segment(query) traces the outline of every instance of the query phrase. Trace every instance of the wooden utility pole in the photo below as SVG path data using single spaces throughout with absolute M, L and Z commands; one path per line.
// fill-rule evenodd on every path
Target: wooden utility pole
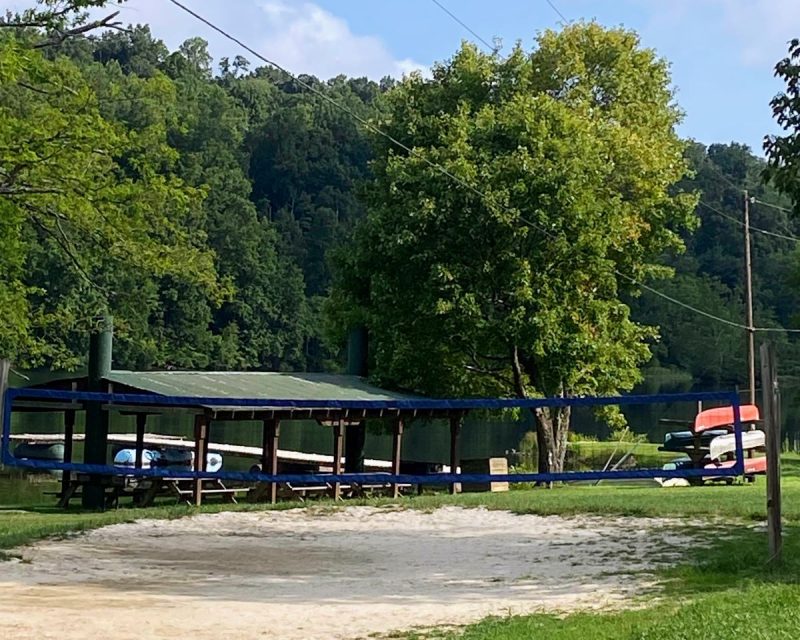
M 749 403 L 755 405 L 755 334 L 753 314 L 752 273 L 749 204 L 749 196 L 748 191 L 744 189 L 744 225 L 745 259 L 746 305 L 746 316 L 747 338 L 749 396 Z
M 768 343 L 760 346 L 762 393 L 762 415 L 764 420 L 766 435 L 767 473 L 767 506 L 769 557 L 770 563 L 778 564 L 781 562 L 782 544 L 780 465 L 781 429 L 780 397 L 774 344 Z

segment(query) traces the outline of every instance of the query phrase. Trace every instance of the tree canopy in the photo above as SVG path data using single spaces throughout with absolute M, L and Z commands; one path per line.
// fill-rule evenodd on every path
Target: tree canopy
M 681 117 L 672 100 L 666 63 L 641 46 L 634 33 L 589 23 L 542 34 L 530 54 L 517 47 L 505 58 L 484 54 L 466 43 L 449 62 L 434 67 L 432 82 L 413 75 L 387 95 L 387 114 L 380 127 L 413 149 L 413 154 L 393 147 L 384 136 L 375 137 L 374 179 L 366 191 L 367 216 L 358 229 L 355 250 L 342 256 L 333 310 L 341 325 L 361 321 L 370 329 L 376 374 L 388 383 L 436 394 L 544 395 L 610 394 L 630 388 L 640 379 L 639 367 L 650 358 L 648 343 L 656 336 L 655 328 L 634 322 L 621 296 L 636 281 L 670 272 L 659 260 L 663 253 L 682 249 L 680 231 L 694 225 L 694 196 L 672 189 L 688 173 L 683 144 L 673 129 Z M 562 468 L 569 411 L 538 410 L 540 448 L 551 454 L 539 467 Z

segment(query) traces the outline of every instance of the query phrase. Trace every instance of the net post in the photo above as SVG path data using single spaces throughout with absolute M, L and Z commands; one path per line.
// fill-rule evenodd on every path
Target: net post
M 763 416 L 766 435 L 767 477 L 767 521 L 769 548 L 769 563 L 780 564 L 782 557 L 781 487 L 780 472 L 781 423 L 780 408 L 780 398 L 775 348 L 773 343 L 763 343 L 760 348 Z
M 392 454 L 392 464 L 391 469 L 392 475 L 396 476 L 400 474 L 402 444 L 402 440 L 404 429 L 404 418 L 398 417 L 395 422 L 393 431 Z M 396 499 L 399 495 L 399 486 L 396 481 L 391 484 L 392 497 Z

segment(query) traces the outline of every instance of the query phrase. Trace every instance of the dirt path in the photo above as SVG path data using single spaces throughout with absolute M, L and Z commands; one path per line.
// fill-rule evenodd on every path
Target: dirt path
M 277 640 L 349 638 L 417 626 L 466 623 L 488 615 L 604 606 L 646 589 L 652 580 L 640 572 L 668 559 L 671 550 L 689 540 L 670 532 L 671 521 L 627 518 L 517 516 L 504 512 L 446 507 L 430 513 L 358 507 L 344 509 L 215 514 L 170 521 L 147 521 L 111 526 L 66 540 L 46 542 L 19 550 L 25 560 L 0 563 L 0 626 L 3 638 L 138 640 L 188 638 L 203 640 L 271 638 Z

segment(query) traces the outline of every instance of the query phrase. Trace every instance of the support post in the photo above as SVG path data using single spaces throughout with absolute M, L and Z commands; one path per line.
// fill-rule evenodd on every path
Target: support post
M 749 403 L 755 405 L 755 338 L 752 285 L 752 267 L 750 233 L 749 200 L 748 190 L 744 190 L 744 220 L 745 266 L 746 300 L 746 314 L 748 369 Z
M 334 438 L 333 457 L 333 473 L 337 475 L 342 472 L 342 466 L 341 461 L 343 453 L 344 427 L 344 419 L 340 417 L 335 423 L 333 429 Z M 333 499 L 338 501 L 341 497 L 341 488 L 340 484 L 337 480 L 333 485 Z
M 366 423 L 363 421 L 355 424 L 348 424 L 345 428 L 345 437 L 344 441 L 345 455 L 344 469 L 345 473 L 363 473 L 365 468 L 364 463 L 365 455 L 364 450 L 366 438 Z
M 262 420 L 262 445 L 261 468 L 263 473 L 273 475 L 278 474 L 278 449 L 280 430 L 280 420 L 276 418 Z M 273 504 L 277 502 L 277 497 L 278 483 L 273 482 L 268 483 L 269 501 Z M 263 493 L 259 492 L 261 497 Z
M 462 420 L 462 416 L 451 416 L 450 421 L 450 472 L 455 475 L 460 464 L 460 458 L 459 443 Z M 450 493 L 455 494 L 460 492 L 460 483 L 453 482 L 450 486 Z
M 208 448 L 209 424 L 208 416 L 205 413 L 196 415 L 194 429 L 195 434 L 194 465 L 194 470 L 198 472 L 202 472 L 206 470 L 206 460 Z M 202 502 L 202 493 L 203 481 L 200 477 L 194 480 L 193 495 L 194 506 L 201 506 Z
M 767 478 L 767 505 L 769 560 L 770 564 L 780 564 L 782 559 L 781 487 L 780 462 L 781 430 L 780 396 L 774 343 L 767 343 L 760 346 L 763 416 L 766 432 Z
M 136 430 L 135 469 L 141 469 L 143 465 L 144 437 L 146 428 L 147 418 L 148 417 L 146 413 L 136 413 Z
M 404 419 L 399 416 L 394 424 L 392 454 L 392 462 L 391 471 L 394 476 L 400 474 L 402 444 L 402 440 L 404 429 Z M 392 497 L 396 499 L 399 495 L 399 488 L 397 482 L 392 482 Z
M 8 388 L 8 381 L 10 370 L 10 361 L 7 359 L 0 359 L 0 422 L 2 421 L 5 415 L 5 409 L 4 405 L 6 392 Z M 9 447 L 9 450 L 1 453 L 10 455 L 10 439 L 3 437 L 2 442 L 2 447 Z M 4 463 L 3 455 L 0 455 L 0 464 Z M 10 431 L 11 425 L 0 425 L 0 426 L 4 426 Z
M 108 392 L 109 388 L 105 380 L 111 370 L 112 352 L 112 320 L 108 315 L 98 318 L 96 327 L 90 336 L 89 351 L 88 390 L 92 392 Z M 103 409 L 101 402 L 88 402 L 86 406 L 86 429 L 84 451 L 84 462 L 88 464 L 107 465 L 109 420 L 109 412 Z M 82 496 L 82 507 L 89 509 L 103 509 L 105 505 L 105 489 L 102 483 L 102 477 L 95 474 L 90 477 L 90 481 L 84 486 Z
M 72 462 L 73 454 L 73 445 L 75 421 L 76 414 L 75 410 L 68 410 L 64 412 L 64 462 L 68 464 Z M 62 498 L 68 494 L 71 482 L 71 472 L 65 469 L 62 473 L 60 498 Z

